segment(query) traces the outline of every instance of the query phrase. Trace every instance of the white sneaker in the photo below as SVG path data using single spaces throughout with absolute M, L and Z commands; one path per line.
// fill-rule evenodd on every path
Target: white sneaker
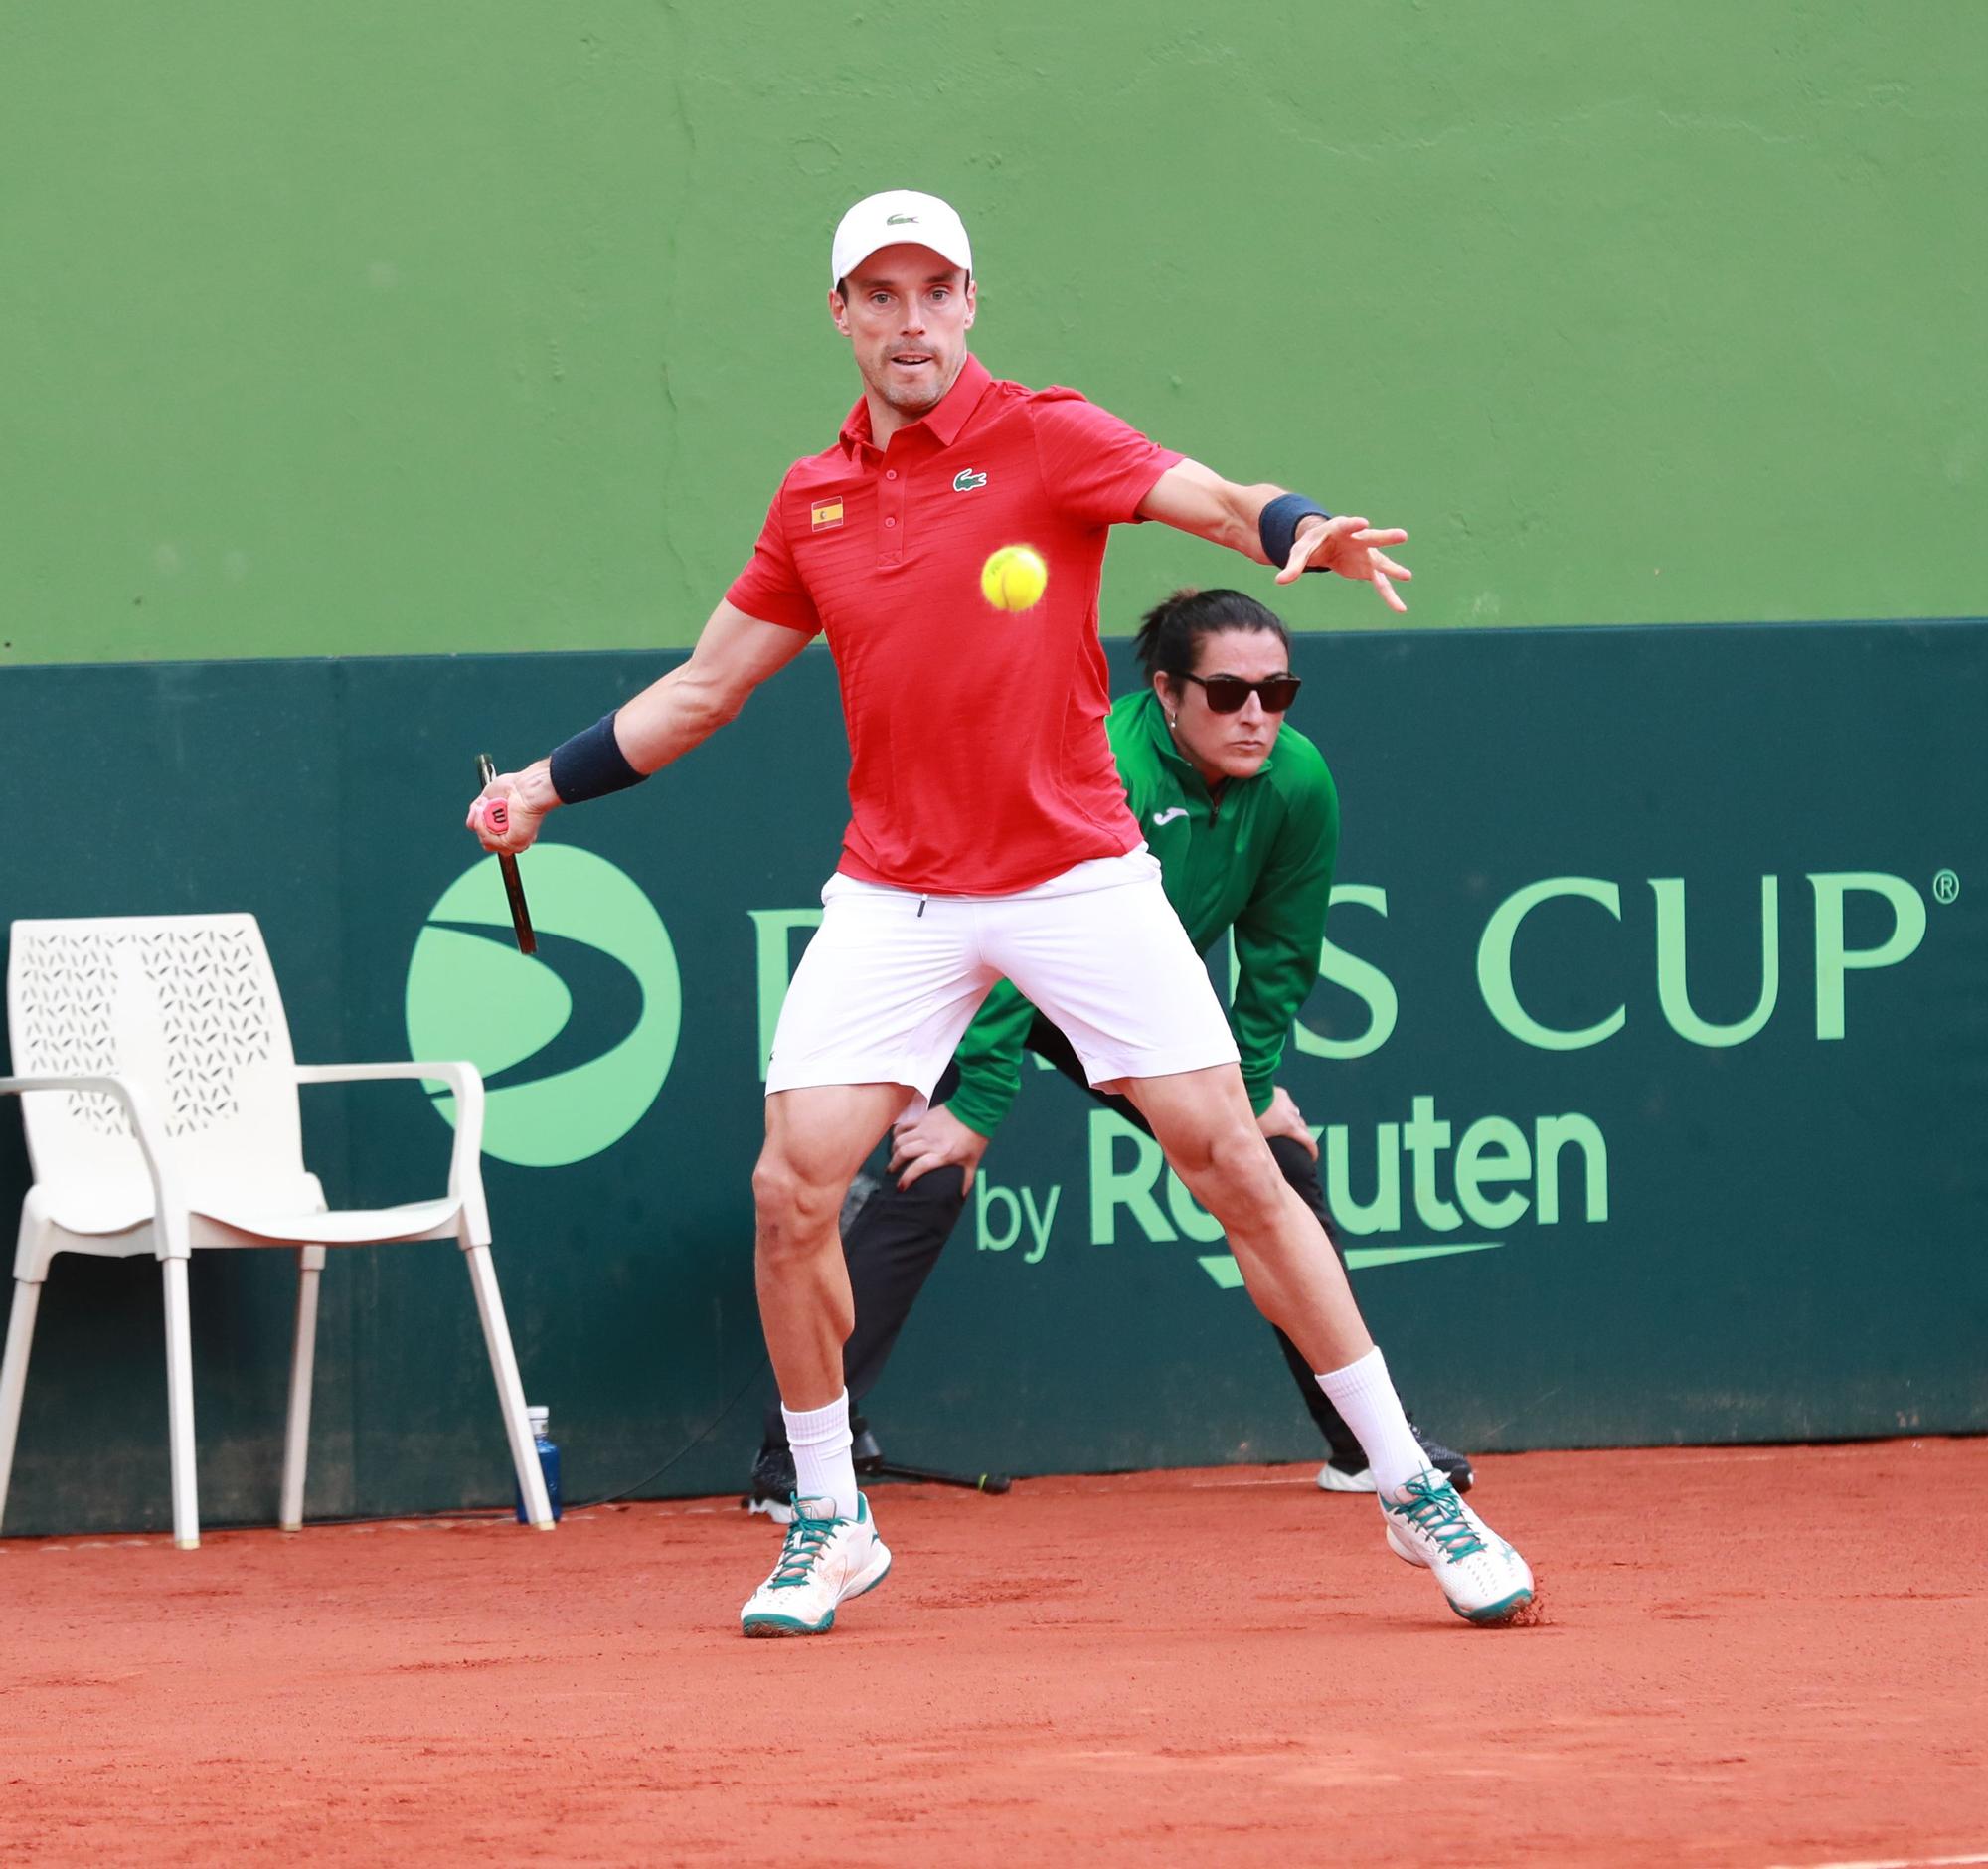
M 856 1518 L 837 1518 L 833 1501 L 826 1498 L 795 1499 L 779 1563 L 744 1607 L 741 1625 L 747 1636 L 780 1636 L 825 1633 L 834 1626 L 837 1606 L 874 1588 L 889 1574 L 892 1554 L 876 1534 L 865 1495 L 860 1494 Z
M 1493 1625 L 1514 1619 L 1534 1599 L 1534 1578 L 1524 1559 L 1462 1502 L 1449 1480 L 1435 1469 L 1426 1469 L 1397 1491 L 1380 1495 L 1388 1544 L 1400 1558 L 1431 1570 L 1455 1614 L 1476 1624 Z
M 1323 1492 L 1374 1494 L 1376 1487 L 1370 1468 L 1363 1461 L 1350 1470 L 1330 1460 L 1321 1466 L 1316 1477 L 1316 1486 Z

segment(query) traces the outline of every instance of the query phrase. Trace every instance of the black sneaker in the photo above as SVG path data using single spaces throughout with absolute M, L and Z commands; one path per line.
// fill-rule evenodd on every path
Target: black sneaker
M 764 1514 L 778 1524 L 787 1525 L 792 1521 L 792 1499 L 796 1489 L 796 1471 L 791 1449 L 783 1445 L 763 1444 L 754 1460 L 747 1492 L 741 1502 L 753 1514 Z
M 1356 1447 L 1351 1453 L 1335 1453 L 1319 1470 L 1316 1483 L 1321 1490 L 1332 1492 L 1374 1493 L 1376 1488 L 1365 1454 Z M 1468 1457 L 1449 1448 L 1433 1439 L 1411 1420 L 1409 1426 L 1429 1464 L 1448 1478 L 1457 1493 L 1469 1492 L 1474 1482 L 1474 1473 Z

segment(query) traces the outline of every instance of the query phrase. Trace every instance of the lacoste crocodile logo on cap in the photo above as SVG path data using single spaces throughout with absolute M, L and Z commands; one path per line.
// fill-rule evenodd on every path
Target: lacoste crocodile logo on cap
M 886 217 L 886 225 L 894 226 L 917 223 L 918 219 L 916 215 L 900 213 Z

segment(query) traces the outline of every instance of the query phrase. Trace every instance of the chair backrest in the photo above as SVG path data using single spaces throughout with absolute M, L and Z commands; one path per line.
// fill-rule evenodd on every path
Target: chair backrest
M 290 1034 L 259 927 L 249 914 L 15 921 L 12 926 L 7 1014 L 16 1075 L 119 1072 L 145 1085 L 161 1117 L 177 1165 L 194 1183 L 290 1181 L 302 1173 L 300 1126 Z M 122 1106 L 101 1094 L 45 1093 L 22 1099 L 28 1143 L 37 1181 L 60 1184 L 110 1176 L 122 1182 L 144 1170 Z

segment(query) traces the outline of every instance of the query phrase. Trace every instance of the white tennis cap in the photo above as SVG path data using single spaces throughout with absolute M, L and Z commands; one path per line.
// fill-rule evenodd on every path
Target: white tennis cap
M 832 242 L 831 286 L 837 286 L 863 260 L 882 248 L 900 243 L 925 246 L 970 274 L 972 263 L 969 240 L 959 215 L 940 198 L 913 190 L 893 190 L 871 195 L 850 208 L 839 223 Z

